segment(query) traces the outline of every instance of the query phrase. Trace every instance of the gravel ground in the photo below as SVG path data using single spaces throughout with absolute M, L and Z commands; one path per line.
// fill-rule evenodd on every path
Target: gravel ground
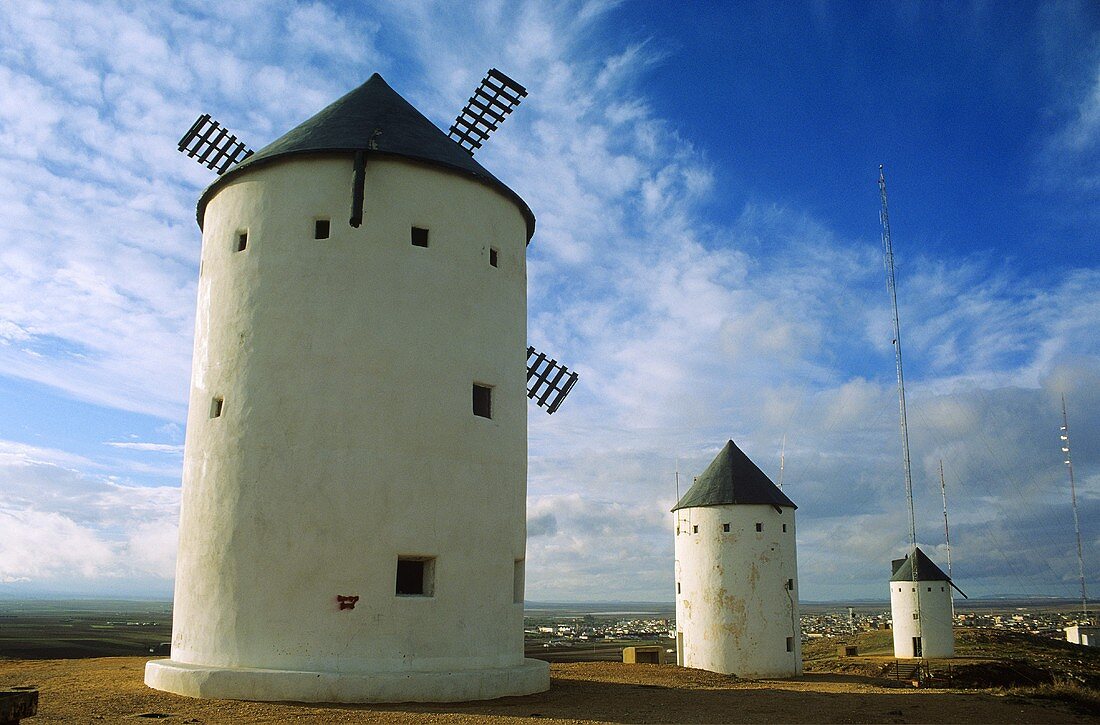
M 1056 723 L 1099 722 L 1083 711 L 1057 701 L 1024 698 L 987 691 L 915 690 L 859 675 L 818 673 L 787 680 L 744 681 L 708 672 L 665 665 L 628 665 L 610 662 L 552 664 L 552 687 L 548 693 L 481 702 L 448 704 L 322 705 L 191 699 L 148 689 L 142 681 L 146 658 L 114 657 L 65 660 L 0 660 L 0 688 L 32 684 L 40 689 L 39 715 L 24 721 L 27 725 L 52 722 L 282 723 L 286 722 L 349 723 L 510 723 L 514 722 L 707 723 L 715 722 L 782 723 L 944 722 L 957 723 Z

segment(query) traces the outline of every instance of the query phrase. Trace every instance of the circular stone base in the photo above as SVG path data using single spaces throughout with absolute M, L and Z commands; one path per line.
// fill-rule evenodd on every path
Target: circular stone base
M 507 696 L 527 695 L 548 690 L 550 685 L 549 663 L 528 658 L 516 667 L 467 670 L 352 673 L 294 671 L 251 668 L 223 668 L 181 663 L 167 659 L 148 661 L 145 672 L 145 684 L 155 689 L 191 697 L 261 701 L 337 702 L 349 703 L 368 702 L 448 702 L 492 699 Z

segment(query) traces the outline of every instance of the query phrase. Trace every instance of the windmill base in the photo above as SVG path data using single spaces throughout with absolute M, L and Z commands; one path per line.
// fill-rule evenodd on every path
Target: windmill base
M 543 661 L 525 658 L 520 666 L 469 670 L 354 673 L 291 671 L 253 668 L 210 667 L 164 660 L 149 661 L 146 666 L 145 684 L 152 688 L 190 697 L 258 701 L 334 702 L 351 703 L 374 702 L 447 702 L 494 699 L 499 697 L 523 695 L 546 691 L 550 687 L 549 664 Z

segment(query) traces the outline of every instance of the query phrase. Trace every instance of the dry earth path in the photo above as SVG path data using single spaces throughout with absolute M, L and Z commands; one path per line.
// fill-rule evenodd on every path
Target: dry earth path
M 864 676 L 821 673 L 790 680 L 744 681 L 703 671 L 667 666 L 597 662 L 552 664 L 552 687 L 548 693 L 483 702 L 442 704 L 323 705 L 191 699 L 151 690 L 142 681 L 146 658 L 113 657 L 72 660 L 0 660 L 0 687 L 35 684 L 40 690 L 39 715 L 23 721 L 27 725 L 56 722 L 276 723 L 297 722 L 334 723 L 504 723 L 521 722 L 582 723 L 593 722 L 624 723 L 880 723 L 1059 723 L 1100 722 L 1083 710 L 1068 703 L 985 691 L 915 690 Z

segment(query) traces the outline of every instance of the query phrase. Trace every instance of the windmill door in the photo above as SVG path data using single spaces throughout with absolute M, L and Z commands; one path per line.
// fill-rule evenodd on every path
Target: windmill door
M 923 656 L 922 652 L 922 648 L 921 637 L 913 637 L 913 657 L 919 658 Z

